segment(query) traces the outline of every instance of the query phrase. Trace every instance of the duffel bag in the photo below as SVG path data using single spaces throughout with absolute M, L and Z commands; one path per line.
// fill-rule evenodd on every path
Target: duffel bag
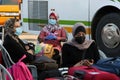
M 43 55 L 41 56 L 36 56 L 36 59 L 35 60 L 31 62 L 31 64 L 36 66 L 38 70 L 45 70 L 58 69 L 58 65 L 55 60 L 54 60 Z
M 117 76 L 115 74 L 103 71 L 100 70 L 94 67 L 90 66 L 78 66 L 76 67 L 72 67 L 68 69 L 68 74 L 71 75 L 72 75 L 82 80 L 120 80 L 120 78 Z

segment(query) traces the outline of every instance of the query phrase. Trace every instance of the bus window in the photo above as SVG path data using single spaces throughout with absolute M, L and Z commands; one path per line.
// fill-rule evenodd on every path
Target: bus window
M 2 4 L 2 0 L 0 0 L 0 6 Z
M 3 5 L 7 5 L 5 4 L 10 5 L 17 5 L 18 4 L 18 0 L 0 0 L 2 4 Z

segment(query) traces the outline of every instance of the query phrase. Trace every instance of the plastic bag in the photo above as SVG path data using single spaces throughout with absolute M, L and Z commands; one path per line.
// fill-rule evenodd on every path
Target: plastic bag
M 55 35 L 50 33 L 49 35 L 45 37 L 45 40 L 56 40 L 56 36 Z

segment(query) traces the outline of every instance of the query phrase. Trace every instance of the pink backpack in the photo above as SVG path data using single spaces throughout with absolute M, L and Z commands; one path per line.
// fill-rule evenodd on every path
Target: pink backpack
M 25 63 L 24 63 L 20 61 L 23 60 L 26 56 L 25 54 L 18 62 L 12 65 L 13 66 L 7 69 L 12 76 L 14 80 L 33 80 L 32 74 L 31 73 L 29 69 L 28 68 Z M 8 80 L 11 80 L 9 79 L 8 78 L 7 76 L 7 79 Z

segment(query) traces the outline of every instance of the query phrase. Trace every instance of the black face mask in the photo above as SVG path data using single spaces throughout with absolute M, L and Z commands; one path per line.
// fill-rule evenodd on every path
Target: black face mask
M 79 37 L 75 37 L 75 41 L 80 44 L 82 44 L 85 40 L 85 36 L 81 36 Z

